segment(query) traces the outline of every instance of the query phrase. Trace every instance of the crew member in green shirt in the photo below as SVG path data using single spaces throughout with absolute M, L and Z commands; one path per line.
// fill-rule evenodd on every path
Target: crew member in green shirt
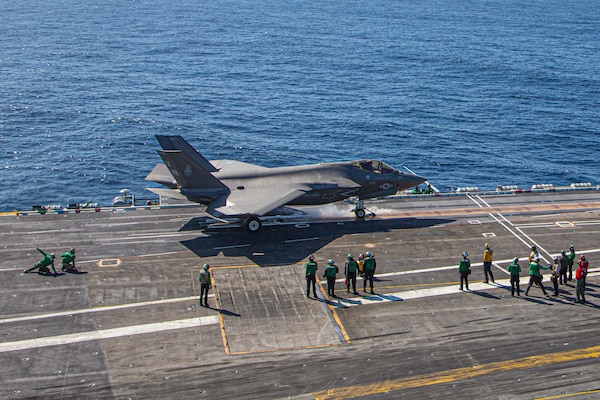
M 376 269 L 376 261 L 374 257 L 370 252 L 365 252 L 366 257 L 363 263 L 363 291 L 366 292 L 367 280 L 370 284 L 371 294 L 374 294 L 373 287 L 374 274 Z
M 539 264 L 540 258 L 536 258 L 529 266 L 529 272 L 530 278 L 529 283 L 525 292 L 525 295 L 528 296 L 528 293 L 531 287 L 534 283 L 540 287 L 546 297 L 548 294 L 545 289 L 542 283 L 542 278 L 540 270 L 550 269 L 550 265 L 546 266 L 542 266 Z
M 328 294 L 332 297 L 336 297 L 334 292 L 335 288 L 336 275 L 339 271 L 338 267 L 334 264 L 334 260 L 330 259 L 325 269 L 323 277 L 327 277 L 327 282 Z
M 458 271 L 460 275 L 460 289 L 462 292 L 463 288 L 463 282 L 467 290 L 469 290 L 468 283 L 468 276 L 470 272 L 470 261 L 468 257 L 468 253 L 466 251 L 462 253 L 463 258 L 459 261 Z
M 62 267 L 62 271 L 72 272 L 77 271 L 78 271 L 75 265 L 75 254 L 76 252 L 74 248 L 72 248 L 67 252 L 66 252 L 61 255 Z
M 346 263 L 345 264 L 345 271 L 347 291 L 349 294 L 350 290 L 350 284 L 352 284 L 354 294 L 359 294 L 356 290 L 356 284 L 358 267 L 358 263 L 354 259 L 352 254 L 348 254 Z
M 36 246 L 36 250 L 42 254 L 43 258 L 37 263 L 32 267 L 25 270 L 24 269 L 24 273 L 27 273 L 35 269 L 39 269 L 37 274 L 45 274 L 50 272 L 48 266 L 52 266 L 51 267 L 56 276 L 56 271 L 54 265 L 55 253 L 47 254 L 42 250 L 37 247 Z
M 318 268 L 318 264 L 315 260 L 314 255 L 310 255 L 307 263 L 306 264 L 306 269 L 305 274 L 307 283 L 306 294 L 307 297 L 310 297 L 310 288 L 312 283 L 313 298 L 317 298 L 316 289 L 316 272 Z
M 508 265 L 507 270 L 510 274 L 511 292 L 512 296 L 514 297 L 516 287 L 518 297 L 520 294 L 520 276 L 521 268 L 518 263 L 518 259 L 519 258 L 515 257 L 512 262 Z

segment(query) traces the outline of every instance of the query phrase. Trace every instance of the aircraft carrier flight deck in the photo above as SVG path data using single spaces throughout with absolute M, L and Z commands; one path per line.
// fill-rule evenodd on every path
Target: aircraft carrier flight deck
M 594 189 L 522 193 L 403 196 L 364 202 L 375 216 L 354 220 L 350 205 L 337 203 L 309 209 L 302 221 L 274 221 L 251 233 L 240 226 L 207 226 L 202 206 L 155 206 L 108 208 L 61 212 L 4 213 L 0 219 L 0 278 L 2 282 L 0 325 L 1 398 L 88 399 L 235 399 L 436 399 L 445 398 L 500 399 L 599 398 L 600 314 L 600 190 Z M 531 246 L 536 244 L 544 266 L 572 245 L 590 261 L 585 304 L 575 303 L 575 278 L 560 287 L 559 297 L 546 296 L 535 286 L 524 296 L 528 282 L 527 259 Z M 374 295 L 364 291 L 359 277 L 357 295 L 345 291 L 343 268 L 347 253 L 355 255 L 372 251 L 377 261 Z M 75 247 L 80 273 L 61 273 L 59 257 L 55 264 L 58 274 L 22 273 L 41 259 L 36 247 L 58 255 Z M 318 299 L 306 297 L 305 262 L 312 253 L 319 264 Z M 204 263 L 210 264 L 214 286 L 209 293 L 208 307 L 199 306 L 199 273 Z M 340 267 L 335 298 L 328 296 L 322 274 L 329 258 Z M 468 291 L 459 290 L 458 261 L 466 250 L 473 265 Z M 517 256 L 521 267 L 521 296 L 511 296 L 507 265 Z M 484 242 L 492 246 L 494 283 L 484 283 L 482 261 Z M 548 271 L 544 271 L 543 285 L 553 294 Z

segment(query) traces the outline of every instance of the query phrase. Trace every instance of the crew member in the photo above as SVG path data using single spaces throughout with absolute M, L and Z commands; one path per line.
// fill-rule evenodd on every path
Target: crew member
M 561 250 L 560 265 L 560 270 L 559 283 L 562 284 L 567 285 L 567 275 L 569 268 L 569 259 L 567 255 L 565 250 Z
M 520 276 L 521 268 L 517 261 L 519 261 L 517 257 L 515 257 L 512 262 L 508 265 L 507 270 L 510 274 L 511 293 L 514 298 L 515 292 L 515 287 L 519 297 L 520 295 Z
M 76 252 L 74 248 L 72 248 L 67 252 L 61 254 L 62 267 L 62 271 L 73 272 L 74 272 L 78 271 L 75 264 L 75 254 Z
M 315 260 L 314 255 L 310 255 L 308 260 L 306 264 L 306 268 L 305 273 L 307 283 L 306 292 L 306 296 L 310 298 L 310 288 L 312 283 L 313 298 L 317 298 L 316 289 L 316 272 L 318 268 L 318 264 Z
M 576 259 L 576 254 L 575 250 L 574 245 L 571 245 L 570 248 L 570 252 L 568 256 L 569 263 L 568 268 L 569 273 L 568 280 L 571 281 L 572 281 L 572 271 L 574 263 L 575 257 Z
M 534 283 L 540 287 L 546 297 L 548 294 L 545 289 L 542 283 L 542 276 L 540 270 L 545 269 L 549 269 L 550 267 L 549 265 L 544 267 L 539 264 L 540 258 L 536 258 L 529 266 L 529 272 L 530 278 L 529 283 L 525 292 L 525 295 L 528 296 L 528 293 L 531 287 Z
M 363 274 L 363 270 L 364 258 L 365 258 L 364 254 L 360 253 L 358 258 L 357 261 L 358 266 L 358 270 L 362 278 Z
M 495 283 L 493 275 L 491 268 L 492 266 L 493 250 L 489 247 L 488 243 L 484 243 L 483 263 L 483 267 L 484 271 L 485 279 L 484 283 L 488 283 L 488 273 L 489 275 L 490 280 L 491 278 L 492 283 Z
M 211 279 L 211 275 L 209 271 L 210 266 L 204 263 L 203 268 L 199 275 L 200 289 L 200 305 L 207 307 L 209 302 L 207 302 L 209 289 L 213 288 L 212 287 Z
M 370 284 L 370 293 L 374 295 L 373 285 L 374 275 L 376 268 L 376 261 L 374 257 L 370 252 L 366 252 L 366 257 L 363 263 L 363 271 L 364 275 L 363 280 L 363 291 L 366 292 L 367 280 Z
M 458 270 L 460 277 L 460 289 L 462 292 L 463 288 L 463 282 L 467 290 L 469 290 L 468 285 L 468 276 L 471 272 L 470 267 L 470 261 L 468 257 L 468 253 L 466 251 L 462 253 L 463 258 L 459 261 Z
M 556 257 L 552 266 L 551 267 L 552 271 L 551 280 L 553 284 L 554 292 L 553 296 L 555 297 L 559 296 L 559 288 L 558 288 L 560 276 L 561 276 L 561 265 L 558 257 Z
M 586 303 L 585 296 L 585 283 L 588 268 L 589 264 L 583 254 L 578 261 L 578 267 L 575 276 L 577 284 L 576 289 L 576 295 L 577 299 L 576 299 L 575 303 Z
M 334 292 L 335 288 L 336 275 L 339 271 L 338 267 L 334 264 L 334 260 L 330 259 L 325 269 L 323 277 L 326 277 L 327 281 L 327 285 L 328 293 L 331 297 L 336 297 Z
M 538 258 L 540 258 L 536 245 L 532 245 L 531 248 L 531 250 L 529 256 L 529 263 L 533 263 Z
M 54 264 L 55 255 L 54 253 L 48 254 L 42 250 L 37 247 L 36 246 L 36 250 L 42 254 L 43 258 L 37 263 L 32 267 L 25 270 L 24 269 L 24 273 L 27 273 L 35 269 L 38 269 L 38 274 L 45 274 L 50 272 L 48 266 L 52 266 L 51 267 L 56 276 L 56 272 Z
M 347 290 L 348 294 L 350 291 L 350 284 L 352 284 L 354 294 L 359 294 L 356 290 L 356 283 L 357 277 L 358 263 L 354 259 L 352 254 L 348 254 L 346 263 L 345 264 L 345 273 Z

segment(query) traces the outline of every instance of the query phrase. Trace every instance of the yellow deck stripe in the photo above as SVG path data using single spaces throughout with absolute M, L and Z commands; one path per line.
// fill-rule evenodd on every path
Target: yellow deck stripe
M 499 372 L 538 367 L 548 365 L 600 357 L 600 345 L 582 349 L 556 353 L 531 356 L 518 359 L 496 362 L 451 370 L 392 380 L 383 381 L 368 385 L 358 385 L 331 389 L 312 393 L 315 400 L 336 399 L 346 399 L 379 394 L 385 394 L 400 390 L 466 380 Z
M 328 308 L 330 311 L 339 329 L 344 338 L 346 344 L 347 343 L 351 343 L 351 341 L 338 315 L 337 316 L 336 308 L 331 305 L 328 297 L 325 293 L 327 292 L 324 288 L 320 281 L 317 281 L 323 296 L 326 301 Z

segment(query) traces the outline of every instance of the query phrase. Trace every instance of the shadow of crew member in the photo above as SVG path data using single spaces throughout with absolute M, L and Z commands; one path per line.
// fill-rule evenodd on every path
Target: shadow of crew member
M 62 271 L 71 272 L 77 272 L 78 270 L 75 265 L 75 257 L 76 249 L 72 248 L 67 252 L 61 254 L 62 270 Z
M 209 289 L 213 288 L 212 287 L 211 280 L 211 276 L 209 270 L 209 265 L 204 263 L 203 270 L 199 275 L 200 289 L 200 305 L 207 307 L 209 302 L 207 302 Z
M 55 275 L 57 274 L 54 265 L 55 253 L 48 254 L 46 253 L 38 247 L 35 249 L 42 254 L 43 258 L 37 263 L 32 267 L 25 270 L 22 272 L 27 273 L 33 270 L 38 269 L 38 274 L 46 274 L 50 273 L 49 265 L 52 269 Z

